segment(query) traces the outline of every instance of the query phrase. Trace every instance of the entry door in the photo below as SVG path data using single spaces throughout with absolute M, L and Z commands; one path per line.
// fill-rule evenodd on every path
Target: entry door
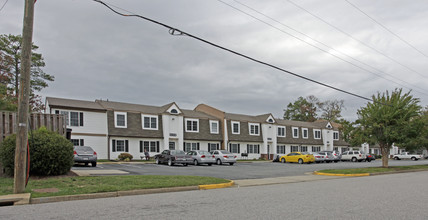
M 169 150 L 175 150 L 175 142 L 169 142 Z

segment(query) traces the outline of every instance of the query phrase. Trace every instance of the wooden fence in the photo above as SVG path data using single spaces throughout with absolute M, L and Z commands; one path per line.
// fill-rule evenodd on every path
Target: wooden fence
M 34 113 L 30 115 L 28 126 L 30 130 L 35 130 L 43 126 L 50 130 L 54 131 L 64 136 L 66 135 L 66 127 L 65 118 L 63 115 L 55 114 L 48 114 Z M 6 137 L 17 132 L 17 112 L 0 112 L 0 143 Z

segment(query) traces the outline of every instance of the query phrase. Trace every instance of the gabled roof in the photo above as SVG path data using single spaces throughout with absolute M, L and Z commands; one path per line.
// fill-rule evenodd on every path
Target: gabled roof
M 253 116 L 241 114 L 227 113 L 225 113 L 225 117 L 226 119 L 239 121 L 246 122 L 254 122 L 265 123 L 267 118 L 268 118 L 270 114 L 261 115 L 257 116 Z
M 276 119 L 276 120 L 279 125 L 290 126 L 302 127 L 309 128 L 323 128 L 319 126 L 318 126 L 312 122 L 295 121 L 291 120 L 280 119 Z
M 212 116 L 205 113 L 193 110 L 189 110 L 183 109 L 182 110 L 184 117 L 188 118 L 192 118 L 209 119 L 217 120 L 219 119 L 214 116 Z
M 150 114 L 160 114 L 164 112 L 164 106 L 160 107 L 156 106 L 143 105 L 139 104 L 134 104 L 118 102 L 110 101 L 99 100 L 95 101 L 97 102 L 106 109 L 108 110 L 121 111 L 127 111 L 140 112 Z
M 60 107 L 67 108 L 84 109 L 101 110 L 105 110 L 99 103 L 90 101 L 77 100 L 60 98 L 48 97 L 46 97 L 46 104 L 50 106 L 51 108 Z

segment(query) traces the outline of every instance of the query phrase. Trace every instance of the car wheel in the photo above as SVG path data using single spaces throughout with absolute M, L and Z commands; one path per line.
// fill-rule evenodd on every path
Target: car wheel
M 415 161 L 417 159 L 414 157 L 412 157 L 411 160 Z
M 92 163 L 92 167 L 96 167 L 97 163 L 98 162 L 92 162 L 91 165 Z
M 367 162 L 371 162 L 371 159 L 368 159 Z
M 316 161 L 316 163 L 320 163 L 320 161 Z
M 231 166 L 235 164 L 233 163 L 229 163 Z
M 357 158 L 353 157 L 352 160 L 352 162 L 357 162 Z
M 155 164 L 160 164 L 160 162 L 158 158 L 155 159 Z
M 333 161 L 336 163 L 338 163 L 338 160 Z
M 208 166 L 212 166 L 211 162 L 210 164 L 209 162 Z
M 88 166 L 88 163 L 85 163 L 85 166 Z
M 183 166 L 187 166 L 189 164 L 185 163 L 184 162 Z
M 173 164 L 171 159 L 169 159 L 168 162 L 168 166 L 172 166 Z
M 281 161 L 282 163 L 286 163 L 286 162 L 285 158 L 282 158 Z
M 394 157 L 395 160 L 401 160 L 397 157 Z
M 222 163 L 220 159 L 216 159 L 218 160 L 216 161 L 217 165 L 222 165 Z
M 194 163 L 195 167 L 196 166 L 200 164 L 198 162 L 195 158 Z
M 299 159 L 298 162 L 299 164 L 303 164 L 303 160 L 301 159 Z

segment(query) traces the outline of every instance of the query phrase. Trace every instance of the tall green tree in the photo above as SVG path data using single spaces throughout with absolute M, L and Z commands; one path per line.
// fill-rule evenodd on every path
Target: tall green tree
M 393 144 L 399 146 L 403 144 L 409 143 L 409 140 L 419 137 L 421 130 L 413 123 L 419 119 L 419 115 L 421 108 L 418 104 L 420 100 L 407 93 L 403 93 L 401 89 L 396 89 L 391 93 L 387 91 L 383 93 L 378 92 L 378 94 L 372 96 L 372 101 L 357 111 L 358 117 L 357 123 L 355 125 L 355 132 L 363 141 L 379 143 L 382 155 L 382 167 L 388 167 L 388 158 L 390 150 Z
M 4 34 L 0 36 L 0 62 L 2 82 L 1 84 L 6 87 L 7 92 L 3 95 L 7 96 L 7 100 L 16 100 L 16 98 L 19 93 L 19 87 L 21 72 L 20 74 L 21 62 L 22 40 L 22 36 L 18 35 Z M 42 69 L 45 65 L 44 59 L 41 54 L 35 52 L 39 47 L 33 44 L 32 45 L 31 69 L 30 73 L 31 79 L 30 83 L 31 91 L 30 105 L 33 111 L 37 111 L 43 108 L 43 105 L 41 101 L 41 97 L 35 94 L 48 86 L 48 81 L 54 81 L 54 76 L 45 73 Z M 7 104 L 13 104 L 12 102 Z
M 341 117 L 342 117 L 341 114 L 342 110 L 344 107 L 344 100 L 326 100 L 328 101 L 321 102 L 317 102 L 317 105 L 319 109 L 321 112 L 321 117 L 319 118 L 325 119 L 329 121 L 333 121 L 336 122 L 340 121 Z
M 287 109 L 284 109 L 284 119 L 291 120 L 303 121 L 312 122 L 316 120 L 317 118 L 317 112 L 316 114 L 317 109 L 315 101 L 317 100 L 314 96 L 306 98 L 300 97 L 293 103 L 290 103 L 287 105 Z

